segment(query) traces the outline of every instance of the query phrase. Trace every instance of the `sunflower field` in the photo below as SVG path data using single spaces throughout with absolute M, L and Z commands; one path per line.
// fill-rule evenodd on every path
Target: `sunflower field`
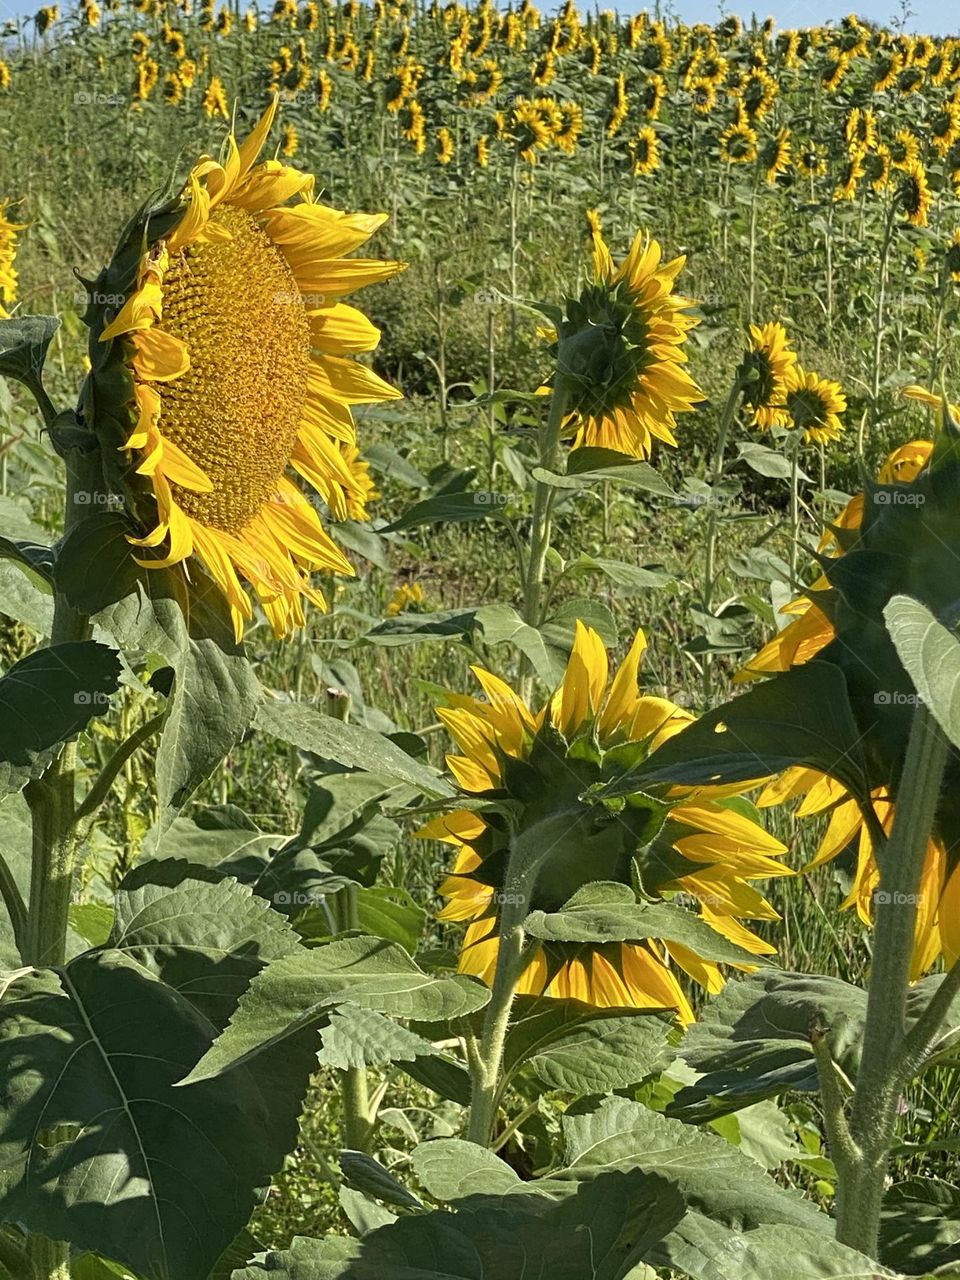
M 960 1278 L 960 412 L 954 403 L 960 308 L 960 40 L 878 27 L 852 16 L 795 31 L 727 15 L 714 24 L 520 5 L 331 0 L 88 0 L 5 22 L 0 43 L 0 1280 L 876 1280 Z

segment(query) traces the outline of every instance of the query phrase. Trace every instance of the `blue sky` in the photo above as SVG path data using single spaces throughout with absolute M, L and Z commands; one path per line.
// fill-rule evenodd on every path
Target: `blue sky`
M 762 18 L 771 15 L 776 19 L 778 27 L 795 27 L 817 25 L 832 19 L 836 21 L 852 10 L 865 19 L 889 25 L 899 21 L 900 8 L 897 0 L 864 0 L 860 3 L 831 3 L 827 0 L 773 0 L 769 4 L 757 6 L 756 13 Z M 905 29 L 916 32 L 960 35 L 960 15 L 947 0 L 905 0 L 907 11 Z M 673 0 L 672 4 L 663 6 L 688 22 L 717 20 L 721 7 L 717 0 Z M 34 13 L 43 0 L 0 0 L 0 19 L 11 15 Z M 652 8 L 652 4 L 645 4 L 641 1 L 620 0 L 615 6 L 622 12 L 634 12 L 644 7 Z M 731 4 L 724 7 L 745 17 L 749 16 L 752 6 Z M 600 0 L 600 7 L 614 6 L 615 0 Z M 555 5 L 546 2 L 542 7 L 552 9 Z M 266 0 L 260 0 L 260 7 L 265 8 Z M 584 0 L 580 0 L 582 7 L 587 7 Z

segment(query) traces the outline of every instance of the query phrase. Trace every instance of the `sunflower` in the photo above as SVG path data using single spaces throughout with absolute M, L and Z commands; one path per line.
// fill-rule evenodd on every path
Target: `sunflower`
M 876 149 L 863 157 L 864 175 L 874 193 L 880 194 L 890 186 L 891 165 L 890 151 L 886 144 L 880 143 Z
M 569 391 L 567 428 L 576 432 L 575 447 L 598 445 L 640 458 L 649 457 L 654 437 L 675 446 L 676 414 L 690 412 L 704 395 L 685 369 L 687 333 L 699 322 L 690 312 L 693 302 L 673 292 L 675 281 L 686 261 L 682 256 L 663 264 L 660 245 L 638 233 L 623 264 L 616 268 L 601 234 L 593 233 L 594 280 L 575 298 L 567 298 L 556 338 L 554 354 Z
M 281 150 L 281 155 L 287 158 L 292 158 L 297 152 L 299 148 L 299 137 L 298 132 L 293 124 L 289 123 L 284 126 L 282 133 Z
M 758 152 L 758 163 L 763 170 L 768 184 L 773 185 L 778 179 L 789 171 L 791 160 L 790 130 L 782 127 L 774 136 L 765 140 Z
M 629 108 L 629 103 L 625 85 L 625 75 L 621 72 L 617 77 L 614 84 L 614 95 L 606 119 L 605 131 L 608 138 L 612 138 L 619 130 L 627 116 Z
M 824 148 L 821 144 L 809 140 L 795 151 L 795 164 L 798 171 L 802 176 L 810 179 L 824 175 L 829 171 Z
M 865 170 L 862 156 L 858 152 L 850 155 L 841 165 L 837 181 L 833 193 L 833 200 L 838 202 L 843 201 L 851 201 L 855 199 L 859 183 L 865 175 Z
M 658 119 L 662 105 L 667 93 L 667 86 L 665 80 L 659 74 L 653 73 L 647 77 L 638 89 L 638 104 L 644 116 L 649 120 Z
M 440 127 L 437 132 L 436 161 L 442 166 L 450 165 L 454 157 L 454 144 L 452 135 L 449 129 L 445 127 Z
M 748 124 L 741 122 L 734 122 L 726 128 L 720 136 L 719 143 L 720 156 L 727 164 L 746 164 L 756 160 L 758 152 L 758 141 L 756 131 Z
M 418 835 L 449 843 L 458 851 L 453 871 L 439 890 L 449 901 L 440 918 L 468 922 L 458 967 L 491 983 L 499 949 L 498 921 L 504 898 L 504 860 L 510 834 L 496 803 L 508 799 L 519 829 L 543 815 L 543 798 L 570 813 L 568 833 L 551 848 L 528 898 L 530 910 L 557 911 L 576 892 L 597 879 L 632 888 L 639 882 L 643 896 L 698 904 L 700 918 L 719 935 L 757 957 L 773 949 L 743 924 L 742 919 L 776 919 L 776 912 L 749 881 L 792 873 L 778 860 L 786 848 L 751 818 L 748 807 L 720 788 L 675 791 L 657 800 L 630 796 L 617 814 L 584 800 L 585 791 L 604 776 L 604 758 L 649 756 L 693 719 L 667 699 L 642 695 L 637 680 L 646 642 L 641 631 L 611 680 L 604 643 L 596 632 L 578 621 L 572 652 L 561 684 L 537 714 L 507 684 L 478 666 L 472 669 L 483 691 L 482 699 L 452 693 L 438 713 L 462 753 L 447 757 L 451 772 L 466 793 L 493 802 L 485 809 L 461 809 L 435 819 Z M 712 992 L 723 988 L 719 966 L 685 946 L 652 938 L 642 943 L 541 944 L 532 955 L 517 989 L 522 993 L 575 999 L 594 1006 L 674 1009 L 685 1024 L 694 1017 L 671 963 Z
M 934 116 L 930 125 L 930 136 L 935 150 L 941 158 L 945 157 L 960 135 L 960 103 L 953 101 L 948 101 Z
M 803 431 L 805 441 L 825 444 L 838 438 L 842 434 L 843 426 L 840 415 L 846 412 L 847 402 L 839 383 L 821 377 L 817 373 L 805 371 L 796 363 L 787 375 L 784 398 L 788 426 Z
M 554 141 L 557 147 L 566 154 L 572 155 L 576 152 L 577 144 L 583 129 L 583 108 L 576 102 L 563 102 L 560 107 L 560 123 L 554 133 Z
M 643 126 L 630 142 L 629 147 L 633 163 L 633 173 L 638 176 L 648 176 L 656 171 L 660 164 L 659 138 L 651 126 Z
M 385 617 L 395 617 L 406 612 L 417 612 L 419 606 L 423 604 L 425 599 L 422 585 L 415 582 L 411 583 L 401 582 L 394 591 L 385 609 Z
M 477 167 L 482 168 L 488 167 L 489 161 L 489 139 L 487 135 L 481 135 L 477 140 L 475 146 L 474 156 Z
M 749 329 L 750 345 L 738 370 L 738 377 L 743 387 L 743 406 L 752 412 L 751 424 L 762 430 L 787 425 L 789 420 L 784 405 L 784 399 L 789 377 L 797 362 L 797 356 L 790 346 L 785 328 L 778 322 L 771 322 L 761 327 L 752 324 Z
M 876 116 L 872 110 L 853 107 L 848 114 L 844 126 L 844 137 L 850 154 L 862 154 L 872 149 L 876 143 Z
M 18 279 L 15 264 L 18 233 L 25 229 L 25 225 L 11 221 L 8 216 L 10 200 L 0 200 L 0 319 L 9 319 L 9 313 L 6 308 L 13 306 L 17 299 L 17 287 Z
M 694 113 L 699 116 L 705 117 L 710 114 L 716 103 L 717 92 L 713 81 L 702 76 L 693 80 L 690 86 L 690 94 Z
M 374 349 L 380 336 L 364 315 L 341 300 L 352 290 L 396 275 L 401 264 L 344 257 L 369 239 L 387 215 L 347 214 L 310 201 L 314 178 L 274 161 L 255 165 L 276 114 L 276 99 L 240 147 L 231 133 L 222 164 L 205 156 L 195 165 L 180 196 L 164 212 L 158 233 L 149 214 L 133 230 L 144 244 L 121 310 L 91 338 L 92 395 L 116 401 L 118 380 L 123 384 L 130 429 L 119 445 L 148 492 L 154 528 L 133 545 L 166 552 L 142 562 L 149 568 L 165 568 L 197 555 L 228 600 L 238 639 L 253 610 L 240 578 L 249 581 L 278 637 L 303 621 L 302 598 L 325 604 L 308 576 L 315 569 L 351 574 L 352 567 L 322 527 L 318 513 L 288 473 L 290 467 L 320 493 L 333 515 L 342 520 L 359 487 L 343 451 L 356 442 L 350 405 L 397 397 L 399 393 L 349 355 Z M 125 242 L 105 276 L 128 271 L 129 242 Z
M 820 576 L 805 594 L 783 606 L 780 613 L 795 617 L 738 672 L 734 679 L 736 683 L 787 670 L 793 666 L 810 660 L 835 638 L 833 626 L 817 603 L 817 594 L 830 588 L 826 576 Z M 929 460 L 933 447 L 932 442 L 920 439 L 900 447 L 889 454 L 877 474 L 878 484 L 911 484 Z M 841 555 L 840 536 L 846 531 L 858 531 L 863 521 L 864 497 L 862 493 L 853 498 L 827 528 L 818 548 L 818 555 Z M 910 397 L 943 407 L 940 400 L 919 388 L 905 388 Z
M 873 90 L 874 93 L 881 93 L 893 87 L 903 67 L 903 58 L 899 51 L 889 50 L 881 53 L 875 66 Z
M 209 83 L 204 95 L 202 106 L 205 113 L 211 118 L 218 116 L 224 119 L 228 119 L 229 115 L 226 92 L 222 82 L 219 77 L 213 76 Z
M 927 227 L 929 211 L 932 201 L 929 185 L 925 169 L 920 162 L 911 165 L 905 170 L 897 192 L 897 201 L 902 206 L 908 223 L 916 227 Z
M 908 129 L 904 128 L 897 131 L 890 146 L 891 163 L 893 168 L 901 170 L 906 170 L 920 161 L 920 140 Z
M 777 81 L 767 72 L 761 68 L 752 70 L 744 81 L 741 91 L 741 99 L 750 121 L 761 121 L 772 108 L 778 91 Z
M 844 78 L 849 68 L 851 60 L 850 55 L 840 50 L 832 50 L 828 55 L 821 72 L 821 83 L 828 92 L 835 92 Z

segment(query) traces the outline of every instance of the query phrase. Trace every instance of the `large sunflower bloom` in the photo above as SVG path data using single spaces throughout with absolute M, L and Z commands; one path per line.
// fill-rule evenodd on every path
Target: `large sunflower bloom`
M 784 403 L 789 426 L 803 431 L 805 441 L 825 444 L 839 438 L 843 430 L 841 415 L 846 412 L 847 402 L 839 382 L 823 378 L 818 373 L 806 371 L 797 363 L 788 374 L 784 395 Z
M 797 766 L 789 769 L 768 783 L 757 802 L 762 807 L 777 805 L 802 796 L 796 815 L 802 818 L 832 811 L 817 853 L 804 870 L 813 870 L 838 856 L 856 843 L 856 864 L 851 887 L 841 907 L 854 908 L 863 923 L 870 926 L 880 879 L 872 838 L 859 807 L 839 782 L 812 768 Z M 920 884 L 910 980 L 921 978 L 942 954 L 949 968 L 960 958 L 960 866 L 948 857 L 943 841 L 935 833 L 929 840 Z M 738 680 L 778 672 L 811 660 L 835 638 L 834 626 L 816 602 L 817 593 L 831 588 L 824 575 L 810 588 L 808 600 L 797 600 L 783 610 L 799 615 L 739 673 Z M 917 440 L 894 451 L 877 473 L 881 485 L 911 484 L 925 467 L 933 448 L 931 441 Z M 864 495 L 860 494 L 849 503 L 821 544 L 821 550 L 838 556 L 863 523 Z M 895 818 L 895 804 L 885 786 L 873 790 L 871 800 L 878 825 L 889 835 Z M 942 408 L 942 401 L 919 388 L 907 388 L 907 395 Z
M 289 473 L 291 469 L 320 493 L 334 518 L 343 519 L 363 490 L 346 452 L 356 444 L 350 405 L 390 399 L 400 394 L 350 355 L 374 349 L 380 334 L 364 315 L 340 300 L 351 291 L 397 273 L 397 263 L 346 257 L 380 227 L 386 215 L 347 214 L 310 201 L 314 178 L 274 161 L 255 164 L 274 118 L 275 101 L 242 146 L 230 135 L 223 163 L 205 157 L 194 167 L 171 213 L 160 218 L 162 235 L 147 218 L 143 246 L 120 312 L 97 333 L 92 344 L 94 395 L 115 394 L 119 364 L 130 430 L 120 445 L 152 495 L 153 528 L 133 544 L 165 551 L 142 562 L 152 568 L 177 566 L 196 554 L 228 600 L 238 639 L 253 610 L 240 578 L 251 584 L 278 637 L 303 622 L 303 597 L 325 606 L 309 577 L 315 569 L 352 574 L 350 563 L 325 532 L 316 510 Z M 119 253 L 114 270 L 129 260 Z
M 616 267 L 600 233 L 593 233 L 593 280 L 576 299 L 566 299 L 563 317 L 555 334 L 558 369 L 569 393 L 567 429 L 576 431 L 575 446 L 600 446 L 640 458 L 649 457 L 654 437 L 675 446 L 676 414 L 690 412 L 704 394 L 684 368 L 688 358 L 684 348 L 688 333 L 699 321 L 691 312 L 694 303 L 672 291 L 686 260 L 682 256 L 663 263 L 660 244 L 638 233 L 626 258 Z
M 743 918 L 774 920 L 777 913 L 749 881 L 792 873 L 777 860 L 786 848 L 731 802 L 731 788 L 674 789 L 664 800 L 668 813 L 658 831 L 648 828 L 649 812 L 630 801 L 614 816 L 580 799 L 593 780 L 601 778 L 605 753 L 648 755 L 691 722 L 692 716 L 666 699 L 641 694 L 637 681 L 646 642 L 641 631 L 611 680 L 605 648 L 598 634 L 578 621 L 574 644 L 562 683 L 537 714 L 503 681 L 481 668 L 473 668 L 484 696 L 449 695 L 438 713 L 462 753 L 448 757 L 448 765 L 464 792 L 494 801 L 507 797 L 520 811 L 519 824 L 542 815 L 545 800 L 570 815 L 569 836 L 552 847 L 532 891 L 529 908 L 556 911 L 584 885 L 599 879 L 631 886 L 639 878 L 645 895 L 698 903 L 701 920 L 752 955 L 769 954 L 774 950 L 742 923 Z M 674 1009 L 685 1023 L 694 1016 L 670 962 L 713 993 L 723 987 L 718 965 L 675 943 L 650 939 L 642 943 L 544 944 L 534 952 L 517 988 L 522 993 L 574 999 L 599 1007 L 625 1006 Z M 496 966 L 507 832 L 497 812 L 461 809 L 433 820 L 419 835 L 447 842 L 458 850 L 454 869 L 440 889 L 449 900 L 440 918 L 468 922 L 459 967 L 491 983 Z

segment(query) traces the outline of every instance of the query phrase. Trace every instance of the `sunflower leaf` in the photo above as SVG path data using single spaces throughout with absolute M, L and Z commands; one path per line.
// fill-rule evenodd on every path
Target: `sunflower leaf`
M 119 686 L 121 667 L 115 651 L 93 641 L 78 641 L 42 648 L 15 663 L 0 680 L 0 796 L 18 790 L 49 763 L 59 745 L 80 733 L 93 717 L 102 714 Z
M 463 975 L 433 977 L 421 970 L 402 947 L 375 938 L 354 936 L 274 961 L 258 974 L 243 997 L 228 1027 L 183 1083 L 191 1084 L 224 1074 L 307 1027 L 318 1027 L 327 1021 L 332 1007 L 344 1003 L 395 1016 L 433 1022 L 466 1015 L 488 1004 L 490 992 L 479 980 Z
M 351 768 L 374 774 L 383 779 L 407 783 L 430 796 L 448 796 L 453 794 L 452 788 L 436 771 L 418 762 L 384 736 L 374 731 L 327 716 L 308 704 L 269 698 L 260 704 L 256 716 L 257 727 L 289 744 Z
M 730 941 L 693 913 L 670 903 L 638 902 L 630 887 L 613 882 L 595 882 L 578 891 L 558 912 L 534 911 L 528 916 L 524 928 L 529 935 L 543 941 L 578 943 L 639 942 L 649 939 L 676 943 L 691 949 L 704 960 L 756 967 L 771 964 L 766 957 L 756 955 Z
M 269 956 L 299 945 L 282 920 L 235 882 L 212 885 L 187 882 L 170 894 L 155 886 L 119 897 L 116 946 L 86 953 L 55 970 L 23 970 L 9 983 L 0 1010 L 0 1068 L 7 1083 L 0 1105 L 0 1219 L 121 1261 L 147 1280 L 205 1280 L 218 1258 L 245 1225 L 259 1195 L 296 1140 L 298 1114 L 315 1059 L 312 1037 L 300 1036 L 224 1080 L 183 1091 L 175 1084 L 206 1051 L 250 978 Z M 25 1138 L 41 1129 L 50 1131 L 42 1143 Z
M 603 1175 L 558 1203 L 547 1197 L 522 1191 L 507 1195 L 477 1194 L 458 1200 L 456 1214 L 442 1210 L 404 1216 L 392 1224 L 375 1229 L 358 1240 L 297 1238 L 288 1251 L 268 1253 L 261 1261 L 234 1273 L 234 1280 L 358 1280 L 520 1280 L 547 1275 L 553 1280 L 615 1280 L 643 1274 L 637 1270 L 643 1256 L 683 1217 L 683 1202 L 666 1180 L 634 1172 Z
M 924 703 L 954 746 L 960 747 L 960 642 L 923 604 L 907 596 L 898 595 L 891 598 L 884 611 L 884 616 L 898 654 L 916 689 L 920 700 Z
M 0 374 L 20 382 L 32 389 L 40 387 L 42 373 L 49 345 L 60 324 L 59 318 L 51 316 L 34 316 L 26 315 L 0 321 Z
M 797 764 L 816 769 L 839 780 L 853 796 L 867 799 L 870 788 L 858 729 L 850 704 L 844 673 L 835 664 L 817 659 L 778 675 L 706 713 L 652 752 L 646 760 L 603 787 L 599 798 L 630 794 L 655 784 L 676 783 L 696 785 L 759 780 Z

